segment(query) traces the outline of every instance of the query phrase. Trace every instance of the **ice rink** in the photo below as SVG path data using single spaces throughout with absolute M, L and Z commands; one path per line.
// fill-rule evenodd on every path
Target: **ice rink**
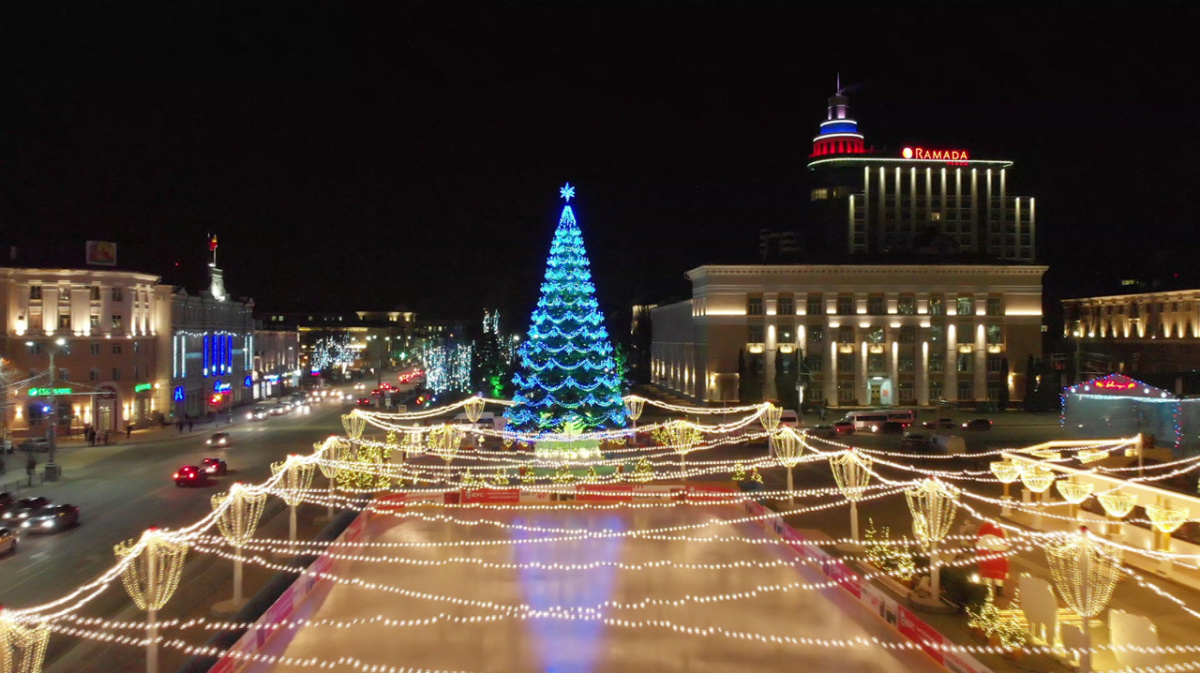
M 470 558 L 523 567 L 489 568 L 462 561 L 426 566 L 341 560 L 333 569 L 337 574 L 441 597 L 527 606 L 540 610 L 598 607 L 602 602 L 634 603 L 647 599 L 675 599 L 740 592 L 758 585 L 824 579 L 814 570 L 798 565 L 752 568 L 699 569 L 663 567 L 628 569 L 611 566 L 566 570 L 535 566 L 597 562 L 710 564 L 794 558 L 783 546 L 740 542 L 646 539 L 627 536 L 564 541 L 537 541 L 562 535 L 514 527 L 630 531 L 702 523 L 698 528 L 669 533 L 688 537 L 739 536 L 760 540 L 768 538 L 756 525 L 715 522 L 744 515 L 731 506 L 669 508 L 517 510 L 421 509 L 427 515 L 445 514 L 465 520 L 493 519 L 508 526 L 480 525 L 376 515 L 363 539 L 378 542 L 433 543 L 441 545 L 368 550 L 364 553 L 437 561 Z M 679 632 L 656 626 L 631 627 L 583 619 L 510 618 L 484 623 L 439 623 L 423 626 L 356 625 L 345 628 L 312 625 L 296 631 L 288 644 L 286 634 L 278 634 L 267 647 L 274 654 L 331 661 L 347 657 L 369 665 L 411 667 L 418 670 L 505 673 L 660 673 L 664 671 L 709 672 L 942 671 L 921 652 L 889 653 L 878 647 L 771 644 L 723 636 Z M 666 620 L 686 628 L 715 627 L 746 633 L 846 639 L 862 636 L 894 641 L 900 636 L 838 588 L 764 593 L 735 600 L 667 606 L 599 608 L 603 617 L 625 620 Z M 378 616 L 404 621 L 447 614 L 467 617 L 500 614 L 498 609 L 337 584 L 314 593 L 295 616 L 335 620 L 365 619 Z M 313 667 L 276 664 L 274 673 L 311 673 Z M 501 540 L 502 544 L 469 546 L 460 543 Z

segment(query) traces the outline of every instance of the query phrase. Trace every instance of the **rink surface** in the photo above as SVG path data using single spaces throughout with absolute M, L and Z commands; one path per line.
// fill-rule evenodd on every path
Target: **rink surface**
M 416 626 L 358 625 L 348 628 L 313 626 L 275 637 L 266 647 L 271 653 L 333 661 L 348 656 L 366 664 L 440 671 L 504 673 L 589 673 L 738 672 L 943 671 L 921 652 L 888 652 L 876 647 L 833 648 L 815 645 L 781 645 L 683 633 L 655 627 L 633 628 L 583 620 L 509 619 L 485 623 Z M 663 567 L 636 571 L 609 567 L 583 570 L 492 569 L 459 562 L 429 567 L 342 560 L 332 569 L 339 575 L 444 596 L 545 609 L 593 606 L 607 600 L 629 603 L 648 598 L 677 598 L 743 591 L 757 585 L 796 581 L 819 582 L 824 577 L 804 566 L 704 570 Z M 613 619 L 663 619 L 690 627 L 720 627 L 738 632 L 845 639 L 861 636 L 897 641 L 901 637 L 839 588 L 765 593 L 739 600 L 634 609 L 604 608 L 602 614 Z M 469 556 L 501 563 L 579 564 L 593 561 L 706 563 L 793 558 L 780 545 L 645 539 L 618 537 L 487 546 L 409 547 L 368 553 L 434 560 Z M 567 509 L 533 511 L 422 509 L 427 514 L 445 513 L 461 519 L 489 518 L 515 525 L 578 530 L 641 530 L 696 522 L 705 526 L 672 534 L 693 537 L 717 535 L 769 539 L 755 524 L 707 523 L 743 515 L 730 506 L 690 507 L 596 511 Z M 464 616 L 497 614 L 488 608 L 408 597 L 342 584 L 315 591 L 295 617 L 346 620 L 383 616 L 401 621 L 446 613 Z M 376 515 L 363 539 L 381 542 L 517 541 L 558 536 L 554 533 Z M 274 665 L 273 673 L 311 673 L 311 667 Z M 345 665 L 331 670 L 360 670 Z

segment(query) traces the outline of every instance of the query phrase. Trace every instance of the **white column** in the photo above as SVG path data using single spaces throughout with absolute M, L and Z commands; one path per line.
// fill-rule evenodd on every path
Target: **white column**
M 980 321 L 975 327 L 974 352 L 974 361 L 973 384 L 976 400 L 987 400 L 987 360 L 985 326 Z
M 830 328 L 826 326 L 826 334 L 830 345 L 827 365 L 823 374 L 825 377 L 824 383 L 825 399 L 831 406 L 838 404 L 837 391 L 837 346 L 835 335 L 831 334 Z
M 957 400 L 957 371 L 956 367 L 957 357 L 957 325 L 949 320 L 949 315 L 946 327 L 946 349 L 943 368 L 944 374 L 944 395 L 946 400 Z M 948 298 L 953 295 L 947 295 Z
M 1015 201 L 1014 212 L 1014 237 L 1011 252 L 1011 259 L 1020 259 L 1020 241 L 1022 213 L 1021 198 L 1016 196 Z M 1007 246 L 1007 234 L 1004 240 Z
M 898 343 L 896 340 L 896 335 L 893 333 L 889 339 L 890 347 L 889 351 L 890 363 L 889 372 L 892 385 L 892 398 L 889 403 L 894 406 L 899 404 L 900 396 L 900 381 L 898 375 Z
M 955 168 L 955 199 L 954 216 L 959 233 L 959 237 L 963 236 L 962 199 L 962 183 L 961 168 Z M 974 241 L 971 241 L 972 249 L 974 249 Z M 960 247 L 962 238 L 960 238 Z
M 970 196 L 969 225 L 976 239 L 974 249 L 977 252 L 982 252 L 987 250 L 988 240 L 986 237 L 986 232 L 981 231 L 978 225 L 978 195 L 977 182 L 978 172 L 976 168 L 972 168 L 970 175 Z
M 1028 255 L 1023 256 L 1023 259 L 1031 262 L 1035 260 L 1036 241 L 1035 197 L 1029 197 L 1029 213 L 1028 224 L 1029 238 Z M 1021 245 L 1019 237 L 1018 239 L 1018 246 Z
M 929 375 L 928 371 L 929 361 L 929 342 L 923 340 L 921 343 L 920 355 L 917 367 L 916 380 L 916 396 L 918 405 L 926 407 L 929 403 Z
M 864 167 L 864 180 L 863 203 L 862 205 L 864 218 L 864 245 L 862 249 L 863 253 L 870 249 L 869 235 L 871 216 L 870 210 L 871 200 L 870 166 Z
M 885 235 L 885 228 L 884 224 L 886 217 L 886 181 L 885 168 L 881 166 L 879 169 L 879 192 L 877 200 L 878 202 L 878 221 L 876 222 L 878 241 L 878 251 L 882 251 L 884 247 Z
M 867 374 L 868 345 L 864 339 L 860 346 L 861 351 L 860 358 L 855 374 L 855 387 L 858 392 L 859 404 L 869 404 L 869 386 Z

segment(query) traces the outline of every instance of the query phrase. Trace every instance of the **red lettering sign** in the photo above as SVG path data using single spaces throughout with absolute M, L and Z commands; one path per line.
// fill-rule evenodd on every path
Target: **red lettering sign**
M 902 151 L 902 155 L 905 159 L 928 160 L 945 161 L 953 165 L 965 165 L 969 160 L 969 154 L 967 150 L 952 149 L 948 150 L 905 147 Z
M 1132 381 L 1106 380 L 1096 381 L 1094 385 L 1098 388 L 1105 389 L 1126 390 L 1135 388 L 1137 384 Z

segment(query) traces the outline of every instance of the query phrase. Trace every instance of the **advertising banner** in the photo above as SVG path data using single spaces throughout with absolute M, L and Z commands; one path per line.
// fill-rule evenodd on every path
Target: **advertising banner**
M 86 265 L 101 266 L 115 266 L 117 262 L 117 245 L 115 242 L 99 241 L 87 241 L 86 246 L 85 261 Z
M 900 605 L 898 612 L 898 619 L 897 630 L 908 639 L 921 645 L 923 650 L 927 653 L 939 664 L 944 664 L 944 656 L 942 650 L 928 645 L 941 645 L 945 642 L 942 634 L 931 627 L 918 617 L 910 609 Z

